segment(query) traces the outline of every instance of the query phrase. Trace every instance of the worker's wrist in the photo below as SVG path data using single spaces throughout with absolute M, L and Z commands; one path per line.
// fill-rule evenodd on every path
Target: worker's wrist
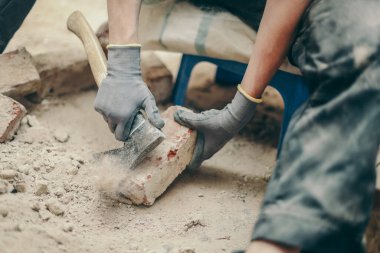
M 261 96 L 257 98 L 252 96 L 245 90 L 244 89 L 240 83 L 237 87 L 239 92 L 246 98 L 252 102 L 257 104 L 262 103 L 262 101 Z
M 141 44 L 137 43 L 130 43 L 128 44 L 109 44 L 107 45 L 107 49 L 112 48 L 132 48 L 136 47 L 141 48 L 142 46 Z

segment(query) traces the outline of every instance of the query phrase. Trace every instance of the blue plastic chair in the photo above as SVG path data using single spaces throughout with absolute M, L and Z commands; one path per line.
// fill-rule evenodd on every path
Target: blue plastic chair
M 219 83 L 236 84 L 240 83 L 244 75 L 247 65 L 242 63 L 229 60 L 224 60 L 203 56 L 183 54 L 174 89 L 173 98 L 173 103 L 177 105 L 184 105 L 187 88 L 191 73 L 195 65 L 201 62 L 209 62 L 214 64 L 217 66 L 216 81 Z M 298 107 L 308 99 L 309 95 L 309 90 L 307 86 L 303 81 L 301 76 L 278 70 L 269 85 L 278 90 L 284 101 L 284 110 L 281 130 L 278 148 L 277 156 L 280 154 L 284 136 L 286 132 L 291 117 Z

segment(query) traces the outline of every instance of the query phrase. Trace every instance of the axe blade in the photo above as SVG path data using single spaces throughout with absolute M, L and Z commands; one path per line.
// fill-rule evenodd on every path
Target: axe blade
M 155 148 L 165 139 L 165 135 L 159 130 L 155 127 L 139 113 L 135 118 L 133 124 L 131 132 L 123 147 L 110 150 L 94 154 L 95 161 L 106 159 L 121 165 L 127 169 L 134 169 L 145 158 L 147 154 Z

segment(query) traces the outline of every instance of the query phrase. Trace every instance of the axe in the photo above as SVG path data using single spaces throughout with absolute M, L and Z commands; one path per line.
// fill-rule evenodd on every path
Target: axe
M 108 157 L 125 165 L 128 169 L 132 169 L 142 161 L 148 153 L 156 147 L 163 141 L 165 137 L 163 133 L 155 127 L 144 117 L 142 112 L 140 111 L 134 119 L 129 137 L 124 143 L 123 147 L 102 152 L 94 155 L 95 159 L 102 159 Z M 106 66 L 106 57 L 96 36 L 83 15 L 80 11 L 74 11 L 69 17 L 67 21 L 67 28 L 76 35 L 82 42 L 88 58 L 89 63 L 97 85 L 100 86 L 102 81 L 106 76 L 107 67 Z

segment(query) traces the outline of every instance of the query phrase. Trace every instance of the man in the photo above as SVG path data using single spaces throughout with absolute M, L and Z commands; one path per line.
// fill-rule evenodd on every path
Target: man
M 36 0 L 0 0 L 0 54 L 4 51 L 8 43 L 14 34 L 21 25 L 23 21 L 33 6 Z
M 356 253 L 365 252 L 362 246 L 363 233 L 369 218 L 375 186 L 375 160 L 380 141 L 380 53 L 380 2 L 376 0 L 267 0 L 254 47 L 244 78 L 232 102 L 222 110 L 211 110 L 198 114 L 178 110 L 175 114 L 175 121 L 199 131 L 194 156 L 188 168 L 194 169 L 220 149 L 253 117 L 256 105 L 261 102 L 262 93 L 288 52 L 294 62 L 301 70 L 304 78 L 312 90 L 311 98 L 294 114 L 284 141 L 283 148 L 267 190 L 260 213 L 253 232 L 252 241 L 246 252 L 255 253 L 295 253 L 299 252 L 320 253 Z M 118 140 L 125 140 L 129 133 L 132 120 L 140 108 L 145 109 L 149 119 L 157 128 L 162 128 L 164 123 L 160 117 L 153 97 L 142 80 L 140 68 L 140 48 L 137 31 L 140 6 L 141 2 L 137 0 L 108 0 L 110 38 L 108 69 L 108 74 L 98 92 L 95 102 L 95 109 L 102 114 Z M 242 1 L 209 0 L 208 3 L 221 4 L 227 8 Z M 249 17 L 235 8 L 233 12 L 244 20 Z M 251 13 L 256 17 L 262 13 Z

